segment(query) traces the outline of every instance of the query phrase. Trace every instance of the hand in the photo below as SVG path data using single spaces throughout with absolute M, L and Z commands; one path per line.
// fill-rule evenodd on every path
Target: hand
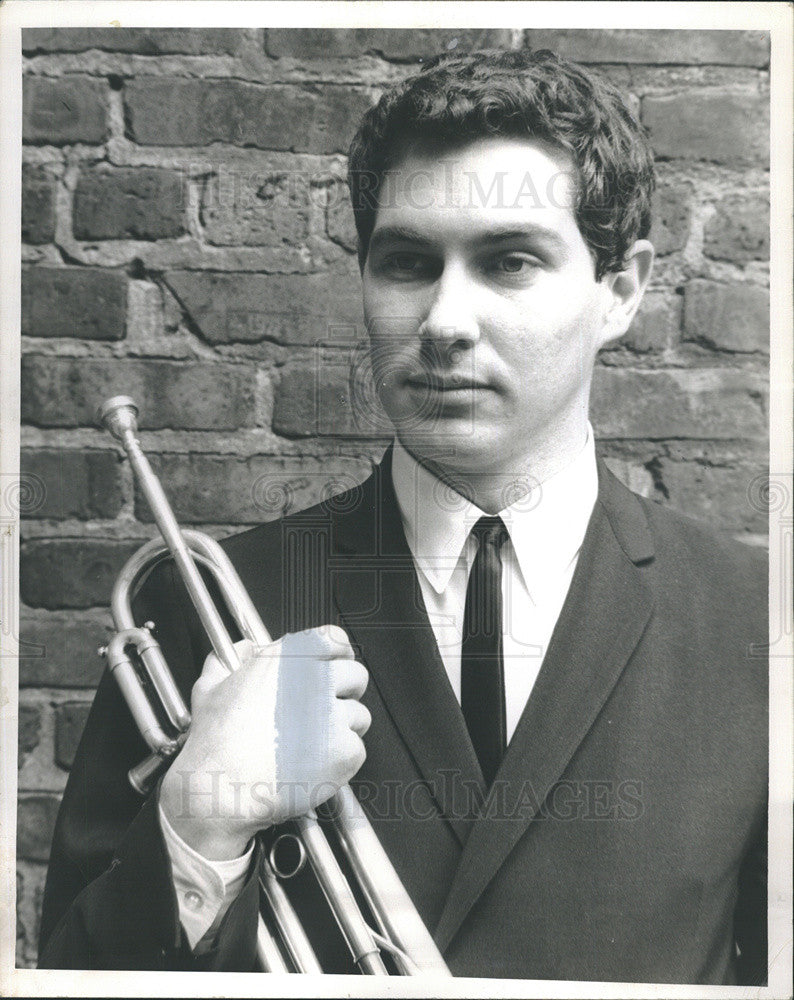
M 212 653 L 192 691 L 192 723 L 182 750 L 161 782 L 160 804 L 176 833 L 207 859 L 218 860 L 241 856 L 251 838 L 260 830 L 306 812 L 328 799 L 358 771 L 366 758 L 362 737 L 370 726 L 370 713 L 360 702 L 368 680 L 367 670 L 356 660 L 345 631 L 335 625 L 287 635 L 275 643 L 259 648 L 248 640 L 235 644 L 243 666 L 230 675 Z

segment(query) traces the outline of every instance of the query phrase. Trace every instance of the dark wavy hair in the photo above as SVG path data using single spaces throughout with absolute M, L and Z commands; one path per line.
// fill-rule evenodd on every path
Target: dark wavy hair
M 619 91 L 607 81 L 547 50 L 517 51 L 484 50 L 466 54 L 442 55 L 428 62 L 420 72 L 388 90 L 366 114 L 349 150 L 348 179 L 359 241 L 359 257 L 363 266 L 374 226 L 383 173 L 396 166 L 412 149 L 457 147 L 486 137 L 539 138 L 571 155 L 579 175 L 574 211 L 578 226 L 594 258 L 596 279 L 625 267 L 625 255 L 635 240 L 648 236 L 654 183 L 653 158 L 646 132 L 631 113 Z

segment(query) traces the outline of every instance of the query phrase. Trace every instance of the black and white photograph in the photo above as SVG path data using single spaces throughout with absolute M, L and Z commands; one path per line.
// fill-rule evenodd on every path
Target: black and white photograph
M 789 5 L 539 4 L 137 4 L 0 5 L 4 68 L 2 316 L 2 739 L 3 995 L 791 997 L 791 541 L 791 9 Z M 411 977 L 404 985 L 366 982 L 362 976 Z

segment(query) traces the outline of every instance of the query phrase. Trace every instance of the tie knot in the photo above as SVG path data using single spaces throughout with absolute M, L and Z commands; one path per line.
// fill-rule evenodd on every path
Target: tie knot
M 497 515 L 487 515 L 482 517 L 477 521 L 472 529 L 472 533 L 480 546 L 486 544 L 494 546 L 498 551 L 508 536 L 507 530 L 501 517 Z

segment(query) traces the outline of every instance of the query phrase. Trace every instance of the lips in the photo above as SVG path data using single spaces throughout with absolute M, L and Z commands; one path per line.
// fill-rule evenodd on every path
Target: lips
M 485 389 L 489 387 L 486 383 L 461 375 L 422 373 L 408 376 L 405 381 L 410 387 L 426 391 L 450 392 L 481 389 Z

